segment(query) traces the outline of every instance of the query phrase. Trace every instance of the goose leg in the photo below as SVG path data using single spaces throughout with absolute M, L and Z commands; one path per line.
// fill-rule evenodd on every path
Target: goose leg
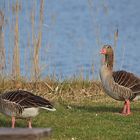
M 127 102 L 125 101 L 123 109 L 122 114 L 126 114 L 127 110 Z
M 12 128 L 15 128 L 15 118 L 16 117 L 12 116 Z
M 126 115 L 130 115 L 131 114 L 130 107 L 130 101 L 128 100 L 126 101 L 127 107 Z
M 32 128 L 32 126 L 31 119 L 29 119 L 28 123 L 28 127 L 31 128 Z

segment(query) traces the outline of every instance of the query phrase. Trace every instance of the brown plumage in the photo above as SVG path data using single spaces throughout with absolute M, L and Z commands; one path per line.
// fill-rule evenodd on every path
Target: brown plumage
M 124 101 L 126 101 L 125 102 L 122 114 L 128 115 L 131 113 L 130 110 L 130 101 L 134 99 L 137 95 L 140 95 L 140 78 L 136 76 L 132 73 L 121 70 L 122 71 L 113 71 L 114 53 L 112 47 L 109 45 L 104 45 L 101 51 L 101 55 L 102 53 L 105 57 L 104 56 L 104 61 L 101 68 L 100 73 L 100 75 L 103 87 L 106 93 L 113 98 L 117 100 Z
M 51 111 L 55 111 L 55 109 L 51 103 L 47 100 L 28 91 L 20 90 L 13 90 L 15 91 L 10 91 L 2 93 L 0 96 L 0 112 L 2 112 L 4 114 L 12 117 L 12 128 L 16 127 L 15 126 L 15 118 L 24 118 L 29 120 L 29 128 L 32 128 L 31 123 L 31 118 L 37 116 L 39 113 L 39 109 L 45 109 Z

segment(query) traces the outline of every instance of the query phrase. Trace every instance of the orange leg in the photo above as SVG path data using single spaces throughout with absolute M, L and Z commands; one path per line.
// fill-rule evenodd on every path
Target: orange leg
M 124 104 L 124 105 L 123 109 L 122 114 L 126 115 L 130 115 L 131 114 L 130 107 L 130 101 L 128 100 L 126 100 Z
M 31 128 L 32 128 L 32 126 L 31 119 L 29 119 L 28 123 L 28 127 Z
M 127 105 L 126 101 L 125 101 L 123 109 L 122 114 L 126 114 L 127 110 Z
M 127 106 L 127 110 L 126 115 L 130 115 L 131 114 L 130 107 L 130 101 L 128 99 L 126 102 Z
M 15 118 L 16 117 L 12 116 L 12 128 L 15 128 Z

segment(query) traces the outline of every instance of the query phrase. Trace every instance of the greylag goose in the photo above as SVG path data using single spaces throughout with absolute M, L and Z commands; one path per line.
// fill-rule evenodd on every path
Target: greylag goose
M 100 53 L 104 55 L 104 59 L 102 63 L 102 65 L 100 71 L 100 76 L 104 91 L 115 100 L 124 101 L 124 105 L 123 109 L 122 114 L 127 115 L 131 114 L 130 107 L 130 101 L 131 101 L 138 95 L 140 95 L 140 78 L 139 78 L 132 73 L 124 71 L 124 70 L 117 71 L 113 71 L 113 70 L 114 53 L 112 47 L 109 45 L 104 45 Z
M 28 119 L 29 122 L 28 123 L 29 128 L 32 128 L 31 122 L 31 118 L 32 118 L 38 115 L 39 113 L 39 109 L 45 109 L 50 111 L 54 111 L 56 110 L 51 103 L 47 100 L 28 91 L 24 90 L 14 90 L 16 91 L 11 91 L 5 92 L 0 95 L 0 112 L 4 114 L 12 117 L 12 128 L 16 127 L 15 126 L 15 118 Z

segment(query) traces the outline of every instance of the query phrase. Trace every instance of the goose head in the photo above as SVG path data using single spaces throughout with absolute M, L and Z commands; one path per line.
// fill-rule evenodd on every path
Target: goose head
M 109 45 L 104 45 L 101 50 L 100 53 L 105 56 L 104 57 L 103 65 L 106 65 L 111 71 L 113 69 L 114 55 L 114 53 L 112 47 Z

